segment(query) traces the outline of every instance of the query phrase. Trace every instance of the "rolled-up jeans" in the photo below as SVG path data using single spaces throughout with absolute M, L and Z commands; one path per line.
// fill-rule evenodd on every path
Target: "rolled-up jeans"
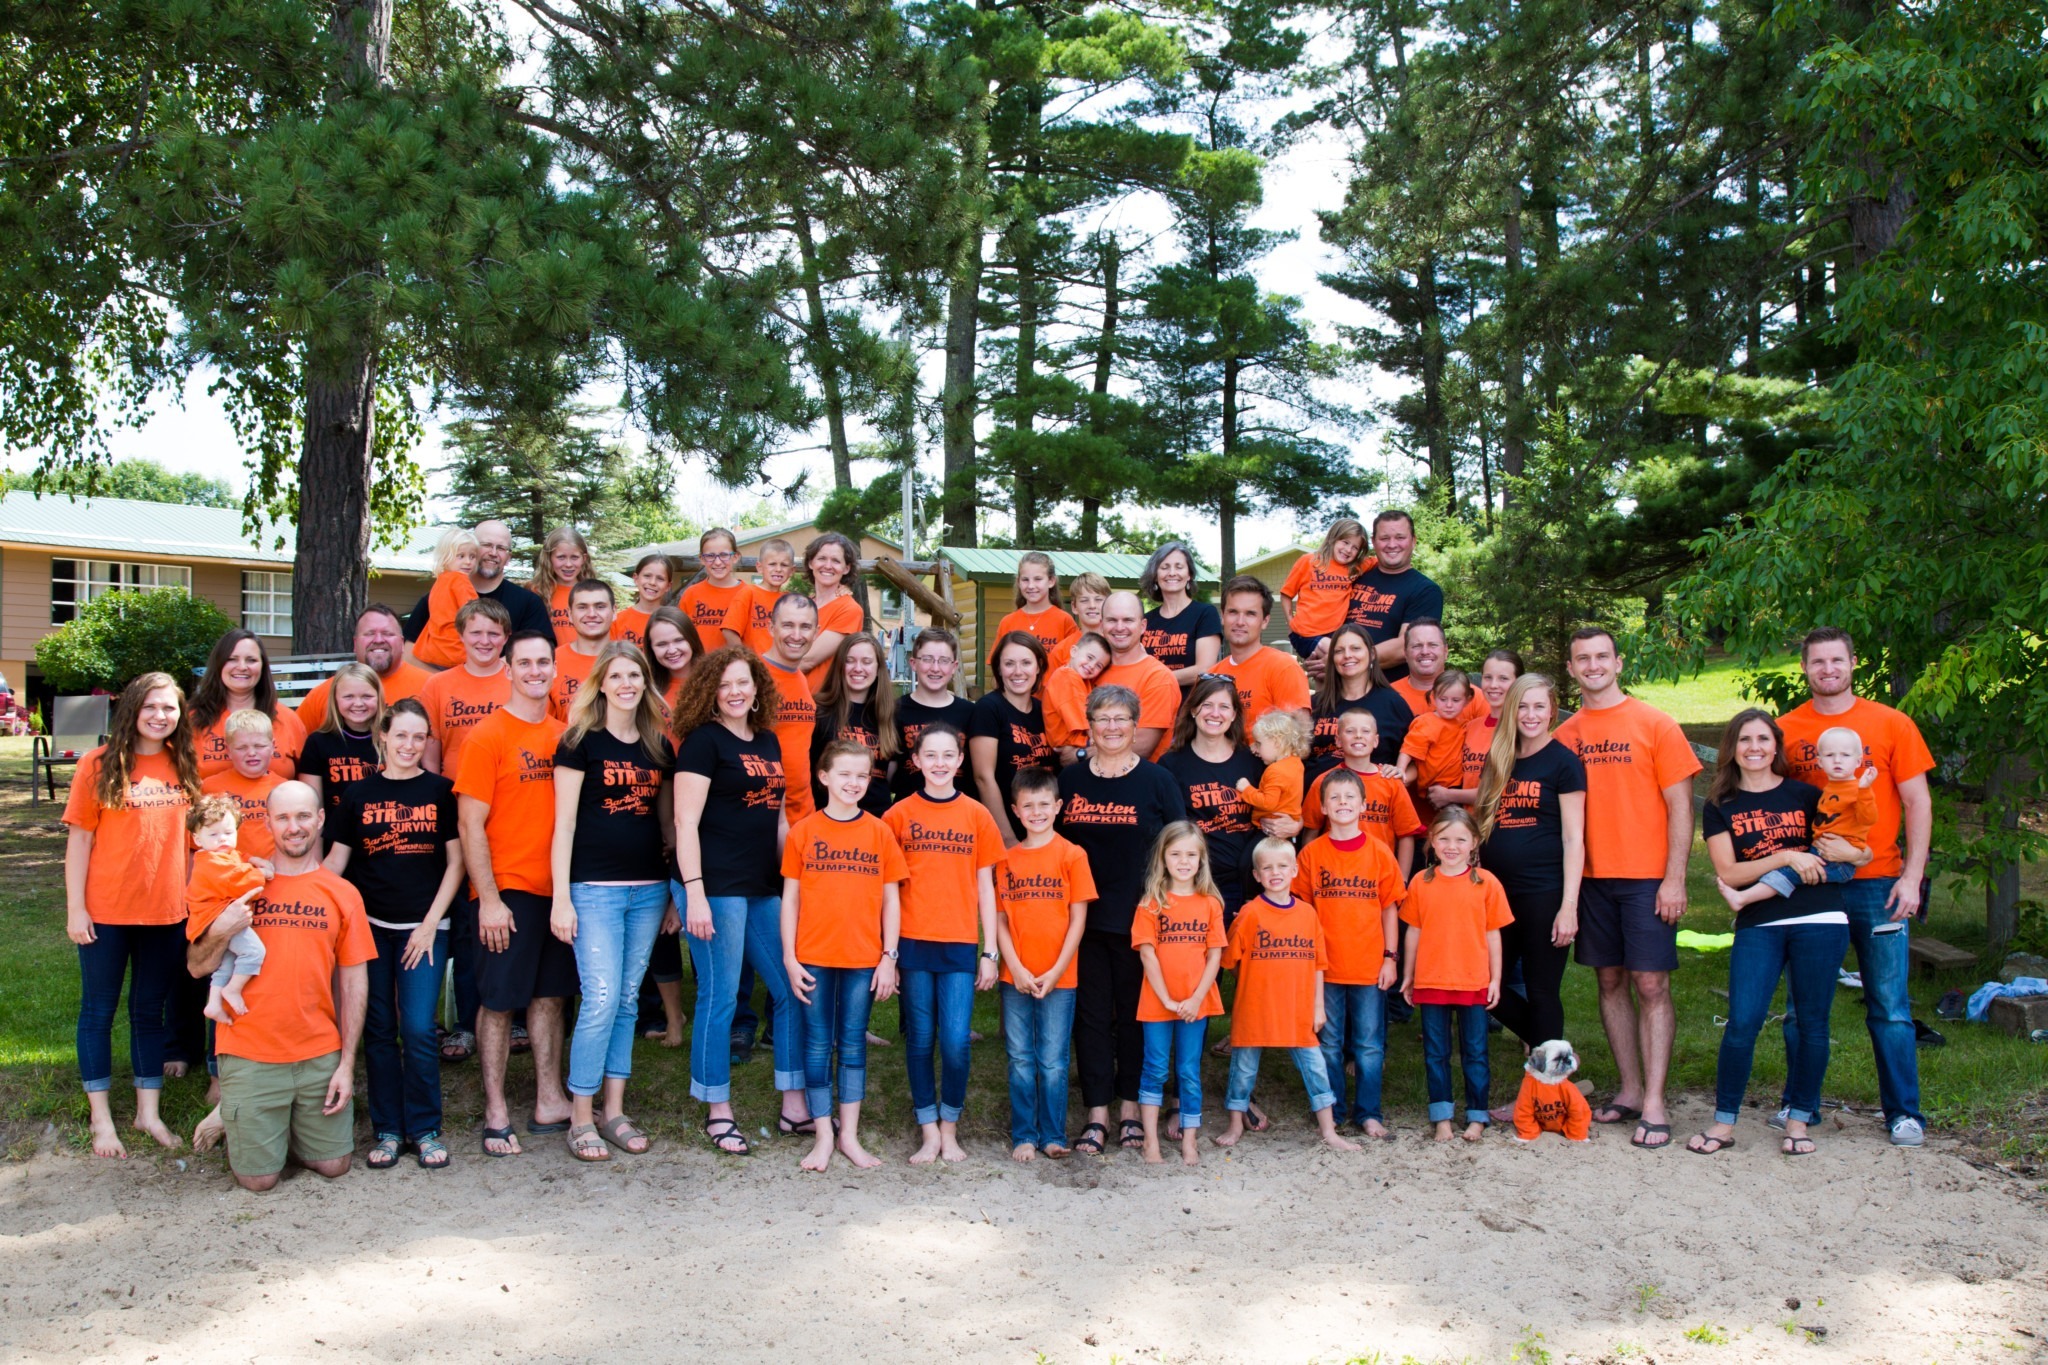
M 1072 988 L 1053 988 L 1039 999 L 1006 983 L 1001 986 L 1003 1037 L 1007 1052 L 1012 1146 L 1067 1147 L 1066 1118 L 1068 1105 L 1070 1053 L 1076 991 Z
M 969 1082 L 971 1020 L 976 972 L 904 970 L 902 991 L 905 1031 L 905 1055 L 915 1122 L 921 1125 L 939 1122 L 957 1122 L 963 1112 Z M 934 1075 L 934 1053 L 938 1056 L 938 1076 Z M 778 1019 L 777 1048 L 781 1044 Z
M 166 1048 L 172 1034 L 165 1017 L 181 978 L 191 981 L 185 967 L 187 943 L 184 924 L 155 925 L 95 924 L 95 940 L 77 948 L 82 986 L 75 1041 L 81 1081 L 87 1093 L 110 1091 L 113 1083 L 112 1025 L 120 1004 L 122 985 L 132 972 L 129 994 L 129 1046 L 133 1083 L 136 1089 L 162 1089 Z
M 807 1107 L 811 1118 L 829 1120 L 836 1118 L 833 1102 L 835 1049 L 838 1104 L 860 1104 L 865 1097 L 866 1033 L 871 1011 L 874 967 L 827 967 L 802 964 L 814 980 L 810 1002 L 802 1007 Z
M 578 971 L 580 1002 L 571 1040 L 566 1087 L 572 1096 L 596 1096 L 604 1081 L 629 1078 L 638 1014 L 638 992 L 656 934 L 669 905 L 669 887 L 665 881 L 625 885 L 578 882 L 568 888 L 578 921 L 573 946 Z
M 1226 1111 L 1241 1114 L 1249 1110 L 1264 1048 L 1233 1045 L 1226 1092 Z M 1275 1049 L 1290 1055 L 1301 1075 L 1312 1113 L 1333 1107 L 1336 1097 L 1329 1084 L 1321 1050 L 1317 1045 Z
M 749 962 L 770 993 L 774 1016 L 774 1086 L 779 1091 L 804 1090 L 802 1007 L 791 990 L 783 962 L 779 896 L 708 896 L 714 932 L 709 941 L 684 932 L 698 984 L 691 1042 L 691 1095 L 707 1104 L 730 1101 L 730 1033 L 741 963 Z M 671 893 L 679 906 L 687 906 L 683 884 L 671 882 Z
M 1202 1057 L 1206 1045 L 1207 1017 L 1194 1020 L 1141 1021 L 1144 1055 L 1139 1088 L 1139 1105 L 1163 1106 L 1166 1077 L 1171 1068 L 1177 1082 L 1179 1123 L 1183 1130 L 1199 1129 L 1202 1121 Z

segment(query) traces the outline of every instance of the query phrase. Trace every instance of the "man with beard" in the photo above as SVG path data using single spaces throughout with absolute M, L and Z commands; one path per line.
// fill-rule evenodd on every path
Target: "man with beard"
M 432 674 L 404 658 L 405 637 L 402 624 L 394 610 L 381 604 L 372 604 L 357 617 L 353 638 L 353 658 L 378 673 L 386 706 L 405 698 L 417 696 Z M 322 680 L 300 703 L 296 713 L 309 735 L 319 730 L 326 720 L 333 679 Z

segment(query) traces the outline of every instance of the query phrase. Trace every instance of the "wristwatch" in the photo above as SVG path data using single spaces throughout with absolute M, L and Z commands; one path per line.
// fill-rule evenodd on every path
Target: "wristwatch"
M 882 958 L 889 961 L 894 962 L 899 959 L 899 951 L 895 949 L 884 949 L 882 953 Z
M 981 960 L 997 964 L 1000 960 L 999 953 L 983 951 L 980 955 Z

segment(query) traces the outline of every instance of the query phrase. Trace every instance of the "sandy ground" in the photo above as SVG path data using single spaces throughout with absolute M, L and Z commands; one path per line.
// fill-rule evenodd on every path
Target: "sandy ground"
M 1873 1121 L 1850 1117 L 1806 1160 L 1781 1159 L 1758 1122 L 1720 1159 L 1635 1152 L 1610 1129 L 1589 1147 L 1431 1144 L 1414 1128 L 1357 1156 L 1323 1152 L 1287 1124 L 1228 1155 L 1208 1147 L 1200 1170 L 1143 1167 L 1134 1155 L 1016 1167 L 991 1147 L 957 1169 L 914 1170 L 900 1163 L 908 1144 L 879 1141 L 896 1160 L 877 1172 L 799 1173 L 799 1141 L 763 1142 L 746 1162 L 675 1143 L 600 1167 L 573 1164 L 557 1139 L 536 1139 L 520 1160 L 483 1161 L 467 1143 L 448 1173 L 355 1171 L 331 1184 L 301 1172 L 266 1197 L 238 1192 L 213 1163 L 125 1162 L 49 1153 L 0 1169 L 0 1357 L 9 1360 L 698 1360 L 1293 1361 L 1927 1361 L 2048 1359 L 2048 1217 L 2012 1178 L 1971 1167 L 1939 1140 L 1917 1153 L 1890 1149 Z M 1681 1136 L 1707 1117 L 1697 1100 L 1677 1114 Z

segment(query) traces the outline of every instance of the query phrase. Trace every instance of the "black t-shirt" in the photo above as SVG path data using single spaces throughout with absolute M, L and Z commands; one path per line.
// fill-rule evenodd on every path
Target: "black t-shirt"
M 1207 839 L 1213 876 L 1229 910 L 1242 903 L 1249 887 L 1249 851 L 1262 835 L 1249 808 L 1234 784 L 1242 777 L 1257 786 L 1265 767 L 1249 749 L 1242 746 L 1220 764 L 1202 760 L 1191 748 L 1171 750 L 1158 762 L 1178 783 L 1190 818 L 1202 829 Z
M 1730 835 L 1737 861 L 1755 861 L 1786 850 L 1810 850 L 1817 822 L 1820 788 L 1788 777 L 1767 792 L 1736 791 L 1719 802 L 1708 802 L 1701 811 L 1704 836 Z M 1789 919 L 1844 910 L 1844 898 L 1840 885 L 1822 884 L 1798 886 L 1791 897 L 1773 896 L 1743 909 L 1736 917 L 1737 930 Z
M 555 768 L 583 772 L 569 872 L 570 882 L 649 882 L 666 880 L 667 867 L 658 798 L 675 765 L 674 749 L 665 736 L 658 741 L 662 757 L 655 762 L 639 739 L 627 744 L 599 725 L 573 745 L 558 743 Z
M 368 734 L 356 735 L 344 730 L 319 730 L 307 736 L 298 764 L 299 774 L 318 778 L 322 783 L 326 817 L 329 827 L 325 832 L 325 842 L 330 845 L 335 842 L 332 827 L 340 809 L 342 797 L 347 788 L 381 770 L 382 761 L 372 737 Z
M 1559 798 L 1562 794 L 1586 792 L 1586 774 L 1583 762 L 1568 745 L 1554 739 L 1534 754 L 1517 758 L 1496 819 L 1494 831 L 1481 850 L 1481 865 L 1496 876 L 1510 894 L 1536 896 L 1563 892 L 1564 850 Z
M 1373 756 L 1375 762 L 1385 764 L 1397 763 L 1401 745 L 1414 717 L 1406 700 L 1395 689 L 1375 687 L 1362 698 L 1340 700 L 1333 715 L 1316 715 L 1310 753 L 1305 765 L 1305 777 L 1309 782 L 1343 761 L 1337 747 L 1339 717 L 1350 711 L 1363 710 L 1373 714 L 1378 727 L 1378 743 Z
M 1418 618 L 1442 618 L 1444 601 L 1441 586 L 1413 568 L 1392 575 L 1375 567 L 1356 577 L 1352 590 L 1348 621 L 1362 625 L 1375 645 L 1397 637 L 1405 624 Z M 1386 668 L 1390 681 L 1405 677 L 1408 671 L 1404 663 Z
M 880 733 L 869 720 L 868 701 L 849 701 L 844 726 L 837 725 L 831 711 L 822 706 L 817 708 L 810 754 L 810 768 L 814 807 L 823 810 L 828 802 L 821 778 L 821 755 L 825 746 L 838 738 L 861 743 L 873 757 L 873 766 L 869 785 L 859 804 L 861 809 L 879 817 L 892 805 L 886 762 L 879 757 Z
M 511 626 L 506 638 L 528 630 L 553 635 L 553 627 L 548 604 L 530 590 L 507 579 L 501 579 L 497 587 L 478 596 L 498 602 L 511 615 Z M 407 641 L 416 641 L 429 621 L 428 597 L 422 596 L 401 625 Z
M 895 720 L 899 742 L 899 759 L 890 786 L 892 801 L 922 789 L 922 779 L 914 765 L 914 752 L 918 739 L 930 724 L 942 721 L 956 727 L 964 737 L 970 731 L 975 704 L 956 695 L 942 706 L 932 708 L 907 695 L 895 703 Z M 963 743 L 961 786 L 972 781 Z
M 1012 799 L 1012 782 L 1017 771 L 1024 767 L 1038 767 L 1056 771 L 1059 766 L 1056 753 L 1046 742 L 1042 705 L 1036 697 L 1032 698 L 1027 711 L 1019 712 L 1000 691 L 986 694 L 973 704 L 968 734 L 970 738 L 993 738 L 996 742 L 996 777 L 1005 807 L 1004 816 L 1015 825 L 1008 809 Z
M 452 779 L 429 771 L 398 781 L 378 772 L 349 785 L 329 830 L 333 842 L 351 849 L 344 876 L 361 894 L 369 920 L 383 927 L 412 928 L 423 922 L 447 869 L 445 846 L 459 837 L 457 800 Z
M 1170 669 L 1178 670 L 1196 664 L 1195 645 L 1201 638 L 1212 637 L 1221 640 L 1223 634 L 1220 614 L 1213 604 L 1197 600 L 1192 602 L 1176 616 L 1165 616 L 1162 608 L 1156 607 L 1146 612 L 1142 646 L 1146 652 Z
M 765 896 L 779 893 L 782 882 L 775 841 L 786 788 L 779 741 L 772 730 L 757 730 L 751 739 L 742 740 L 722 723 L 713 720 L 695 729 L 684 740 L 676 759 L 676 772 L 708 777 L 710 786 L 698 826 L 700 864 L 706 896 Z M 683 876 L 678 862 L 676 877 Z
M 1085 759 L 1061 770 L 1059 788 L 1063 806 L 1056 828 L 1087 855 L 1098 895 L 1088 908 L 1088 929 L 1128 934 L 1143 887 L 1156 837 L 1167 824 L 1188 817 L 1178 781 L 1161 766 L 1141 759 L 1130 772 L 1110 780 L 1096 776 Z

